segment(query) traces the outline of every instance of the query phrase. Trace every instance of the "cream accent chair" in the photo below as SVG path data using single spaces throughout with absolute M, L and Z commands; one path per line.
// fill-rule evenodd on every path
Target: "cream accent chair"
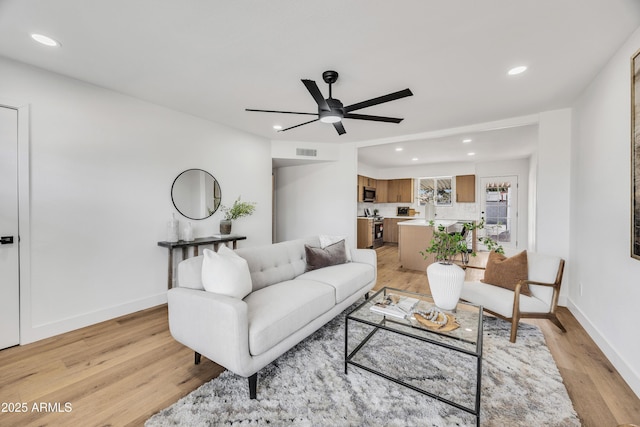
M 514 291 L 475 280 L 476 281 L 465 281 L 460 299 L 482 306 L 484 311 L 512 323 L 510 341 L 516 342 L 518 324 L 521 318 L 547 318 L 565 333 L 566 330 L 555 314 L 562 281 L 564 266 L 564 260 L 559 257 L 531 252 L 527 252 L 528 279 L 517 284 Z M 526 283 L 529 285 L 532 295 L 528 296 L 520 293 L 521 286 Z M 483 267 L 471 267 L 483 269 Z

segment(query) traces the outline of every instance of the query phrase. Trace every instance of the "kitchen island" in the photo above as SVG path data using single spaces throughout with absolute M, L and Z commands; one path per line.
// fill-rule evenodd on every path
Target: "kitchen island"
M 434 227 L 444 226 L 448 232 L 458 231 L 462 224 L 475 221 L 447 220 L 434 220 L 434 226 L 431 226 L 429 221 L 422 219 L 414 219 L 398 223 L 399 231 L 398 250 L 401 267 L 413 270 L 425 271 L 428 265 L 435 261 L 434 254 L 427 254 L 426 260 L 420 252 L 425 250 L 429 246 L 433 236 Z M 476 251 L 476 233 L 473 229 L 472 240 L 472 250 Z

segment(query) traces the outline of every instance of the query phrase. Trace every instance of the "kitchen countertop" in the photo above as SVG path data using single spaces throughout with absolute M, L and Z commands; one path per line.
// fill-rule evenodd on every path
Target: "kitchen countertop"
M 413 219 L 408 221 L 399 222 L 398 225 L 407 226 L 430 226 L 430 221 L 423 219 Z M 441 226 L 448 227 L 458 223 L 458 220 L 434 220 L 434 226 Z

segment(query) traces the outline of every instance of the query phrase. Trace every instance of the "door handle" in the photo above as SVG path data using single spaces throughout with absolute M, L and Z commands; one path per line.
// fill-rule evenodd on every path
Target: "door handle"
M 14 242 L 14 237 L 12 236 L 3 236 L 1 237 L 0 238 L 0 244 L 2 245 L 9 244 L 13 244 Z

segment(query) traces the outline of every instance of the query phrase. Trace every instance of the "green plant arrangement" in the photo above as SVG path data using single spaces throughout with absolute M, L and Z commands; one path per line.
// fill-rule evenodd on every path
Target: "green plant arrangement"
M 433 237 L 429 246 L 424 251 L 420 251 L 421 255 L 426 259 L 429 254 L 434 254 L 435 261 L 445 264 L 452 264 L 455 257 L 460 253 L 464 264 L 468 261 L 468 256 L 476 256 L 475 252 L 469 253 L 466 238 L 459 232 L 448 233 L 443 225 L 438 225 L 436 229 L 433 219 L 428 223 L 434 228 Z M 487 249 L 496 251 L 497 253 L 504 254 L 504 248 L 488 236 L 484 236 L 479 238 L 480 243 L 484 244 Z M 483 229 L 485 224 L 483 217 L 480 222 L 476 224 L 468 223 L 463 224 L 468 233 L 474 230 Z
M 256 204 L 255 202 L 242 202 L 240 195 L 234 202 L 232 206 L 228 207 L 222 206 L 222 210 L 224 213 L 224 220 L 234 220 L 242 217 L 249 216 L 253 214 L 255 210 Z

